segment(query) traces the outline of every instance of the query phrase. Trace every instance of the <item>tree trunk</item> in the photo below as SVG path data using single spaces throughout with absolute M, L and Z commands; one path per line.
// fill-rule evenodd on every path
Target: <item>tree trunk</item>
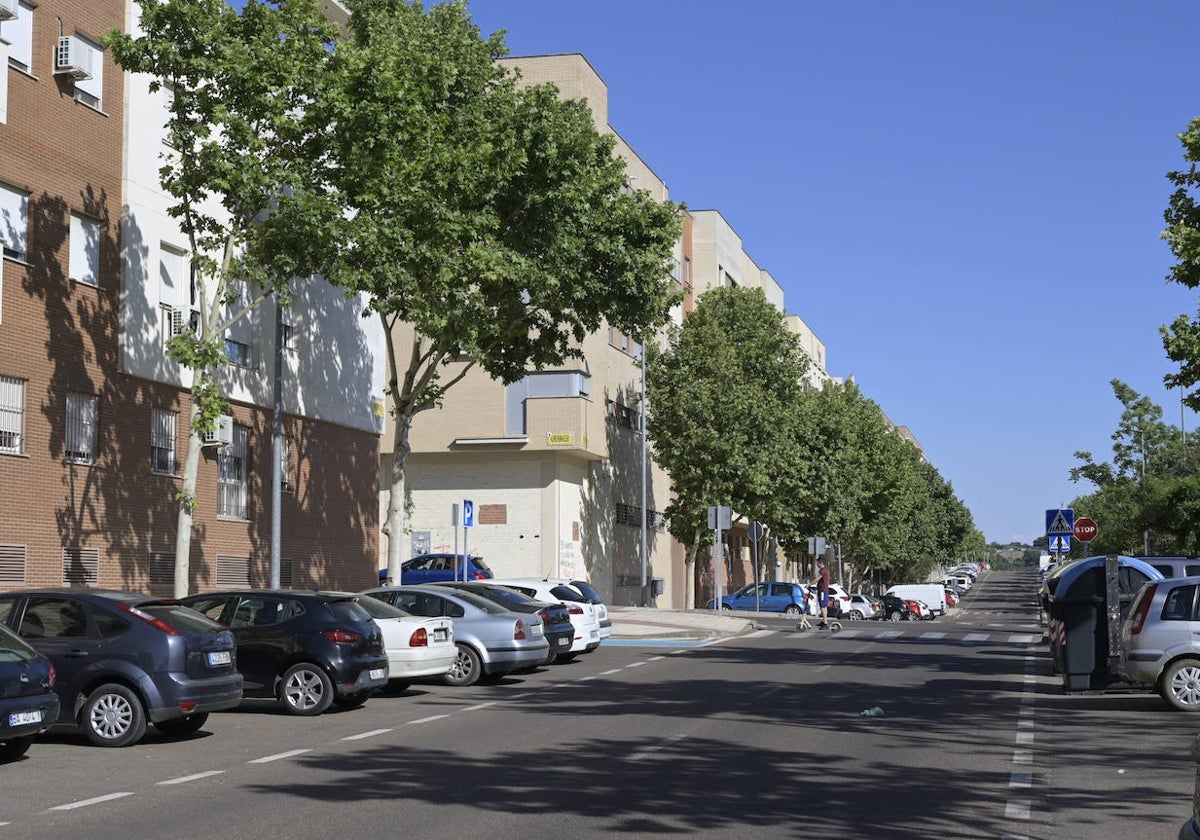
M 695 592 L 696 586 L 695 563 L 699 545 L 697 536 L 688 548 L 685 557 L 685 596 L 684 609 L 691 609 L 695 608 Z
M 390 494 L 386 522 L 387 554 L 387 573 L 389 585 L 399 585 L 401 578 L 401 564 L 408 559 L 408 542 L 405 537 L 408 526 L 405 504 L 406 488 L 406 462 L 411 451 L 410 440 L 412 414 L 407 412 L 401 415 L 398 411 L 394 423 L 392 468 L 389 480 Z
M 179 507 L 177 521 L 174 573 L 174 598 L 186 597 L 189 593 L 190 557 L 190 546 L 196 500 L 195 496 L 201 448 L 201 438 L 196 426 L 196 420 L 199 415 L 199 407 L 193 398 L 189 414 L 189 438 L 182 479 L 182 486 L 177 500 Z

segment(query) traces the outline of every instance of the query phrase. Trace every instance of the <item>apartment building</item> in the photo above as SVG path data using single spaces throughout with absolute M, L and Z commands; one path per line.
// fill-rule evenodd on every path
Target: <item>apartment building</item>
M 187 454 L 190 374 L 168 358 L 163 345 L 175 330 L 187 329 L 198 300 L 186 241 L 170 216 L 158 179 L 170 90 L 150 91 L 150 79 L 124 74 L 98 46 L 108 29 L 136 26 L 135 7 L 120 0 L 43 0 L 36 5 L 0 0 L 0 39 L 7 70 L 0 92 L 0 225 L 5 240 L 0 291 L 0 588 L 41 585 L 94 585 L 170 594 L 174 588 L 174 549 L 182 465 Z M 297 282 L 293 304 L 281 314 L 283 435 L 281 582 L 298 586 L 363 587 L 373 582 L 378 545 L 378 435 L 382 428 L 384 372 L 376 352 L 382 341 L 373 321 L 361 319 L 363 300 L 349 300 L 319 280 Z M 227 370 L 220 385 L 232 403 L 227 418 L 201 453 L 188 590 L 268 583 L 274 466 L 272 445 L 276 309 L 270 304 L 226 333 Z

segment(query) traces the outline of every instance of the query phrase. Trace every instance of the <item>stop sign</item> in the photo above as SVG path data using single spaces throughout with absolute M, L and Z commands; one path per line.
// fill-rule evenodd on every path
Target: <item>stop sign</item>
M 1097 536 L 1098 532 L 1098 525 L 1091 519 L 1086 517 L 1082 517 L 1075 520 L 1073 533 L 1075 538 L 1083 542 L 1089 542 Z

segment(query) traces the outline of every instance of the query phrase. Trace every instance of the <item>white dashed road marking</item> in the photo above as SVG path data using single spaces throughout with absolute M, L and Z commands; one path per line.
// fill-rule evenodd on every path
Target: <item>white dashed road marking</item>
M 118 792 L 109 794 L 58 806 L 55 806 L 49 810 L 71 810 L 89 806 L 133 795 L 133 792 Z
M 298 749 L 272 755 L 252 760 L 247 763 L 253 764 L 262 764 L 284 759 L 307 753 L 313 750 L 309 748 L 304 749 Z
M 181 784 L 206 778 L 224 773 L 226 771 L 214 770 L 194 774 L 173 779 L 161 781 L 156 784 L 160 785 L 172 785 Z
M 341 740 L 346 741 L 352 741 L 364 739 L 388 733 L 394 730 L 390 728 L 385 728 L 368 731 L 358 734 L 345 737 Z

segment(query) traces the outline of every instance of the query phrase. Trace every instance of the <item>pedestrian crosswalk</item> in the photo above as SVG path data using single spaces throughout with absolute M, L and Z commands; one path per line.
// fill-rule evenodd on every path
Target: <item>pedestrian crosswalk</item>
M 886 641 L 902 638 L 906 641 L 921 641 L 977 644 L 988 643 L 1001 643 L 1023 645 L 1035 644 L 1041 640 L 1042 636 L 1040 632 L 1015 632 L 1011 630 L 971 631 L 964 630 L 955 632 L 938 630 L 921 631 L 914 629 L 888 627 L 884 629 L 873 627 L 850 627 L 843 625 L 843 629 L 835 634 L 805 634 L 805 637 L 815 637 L 844 640 L 855 639 L 865 639 Z

